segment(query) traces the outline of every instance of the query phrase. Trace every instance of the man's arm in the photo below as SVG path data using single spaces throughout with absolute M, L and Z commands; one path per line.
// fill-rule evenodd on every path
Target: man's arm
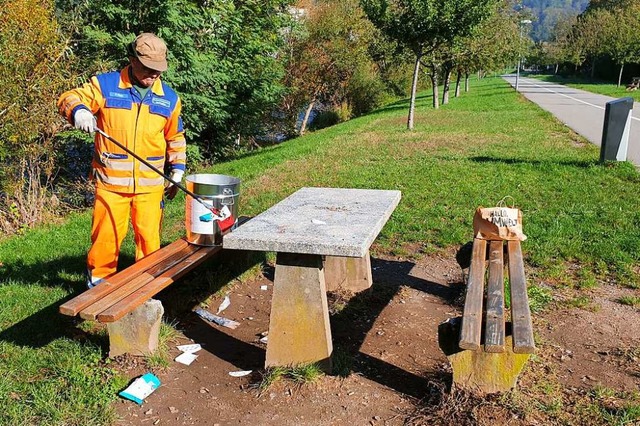
M 167 159 L 170 165 L 171 171 L 170 176 L 175 182 L 181 182 L 186 168 L 186 142 L 181 114 L 181 100 L 178 99 L 176 106 L 165 127 L 165 139 L 167 142 Z M 167 198 L 171 200 L 175 197 L 178 188 L 171 184 L 165 191 Z
M 72 124 L 75 124 L 74 119 L 75 114 L 81 109 L 85 109 L 94 114 L 100 109 L 104 101 L 97 78 L 93 76 L 90 81 L 79 88 L 70 90 L 62 94 L 59 98 L 57 104 L 60 114 Z
M 177 104 L 167 122 L 165 128 L 165 139 L 167 142 L 167 158 L 172 172 L 179 170 L 184 173 L 186 166 L 186 142 L 181 114 L 181 100 L 178 99 Z

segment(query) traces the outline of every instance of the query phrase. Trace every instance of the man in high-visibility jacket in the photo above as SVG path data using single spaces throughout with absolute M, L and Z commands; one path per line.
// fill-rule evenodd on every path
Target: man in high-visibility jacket
M 167 69 L 166 46 L 163 40 L 151 33 L 141 33 L 127 48 L 130 64 L 120 71 L 106 73 L 95 76 L 85 86 L 62 93 L 58 101 L 59 111 L 74 127 L 93 134 L 97 127 L 160 170 L 167 165 L 174 181 L 181 182 L 185 170 L 186 144 L 181 116 L 181 100 L 175 92 L 160 80 L 161 73 Z M 95 133 L 92 167 L 92 177 L 95 182 L 95 201 L 91 237 L 92 244 L 87 259 L 88 287 L 92 287 L 116 271 L 121 244 L 127 232 L 130 217 L 134 229 L 136 249 L 136 261 L 158 249 L 160 244 L 163 190 L 171 200 L 178 190 L 175 186 L 165 187 L 163 178 L 155 172 L 101 135 Z

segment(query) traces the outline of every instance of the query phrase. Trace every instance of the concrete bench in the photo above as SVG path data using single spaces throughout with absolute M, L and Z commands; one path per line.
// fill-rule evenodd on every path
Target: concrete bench
M 256 217 L 248 223 L 223 239 L 223 248 L 272 252 L 277 254 L 265 367 L 288 366 L 317 362 L 330 372 L 331 366 L 332 344 L 326 290 L 342 287 L 354 291 L 361 291 L 371 286 L 370 246 L 400 201 L 400 191 L 324 188 L 303 188 Z
M 62 315 L 74 316 L 78 315 L 84 320 L 94 320 L 107 325 L 110 344 L 109 356 L 113 357 L 126 353 L 134 355 L 149 355 L 157 349 L 160 325 L 164 310 L 160 301 L 151 298 L 204 262 L 214 257 L 222 250 L 222 246 L 201 246 L 189 244 L 183 237 L 149 255 L 127 268 L 108 278 L 100 284 L 84 292 L 60 306 L 59 311 Z M 249 217 L 239 217 L 238 226 L 248 221 Z
M 517 378 L 528 359 L 535 351 L 532 322 L 529 306 L 523 260 L 520 241 L 490 241 L 474 238 L 472 254 L 462 319 L 449 320 L 439 326 L 439 336 L 440 346 L 448 357 L 453 370 L 453 382 L 455 386 L 470 389 L 484 393 L 503 392 L 515 387 Z M 505 316 L 505 285 L 504 274 L 505 266 L 508 271 L 508 279 L 511 309 L 511 321 L 507 322 Z M 488 274 L 484 274 L 488 260 Z M 507 262 L 503 261 L 506 253 Z

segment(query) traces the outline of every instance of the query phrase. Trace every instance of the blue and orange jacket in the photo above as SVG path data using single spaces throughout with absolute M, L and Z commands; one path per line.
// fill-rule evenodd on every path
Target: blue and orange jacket
M 171 170 L 179 169 L 184 170 L 186 159 L 186 143 L 181 115 L 181 101 L 177 94 L 159 79 L 155 81 L 151 88 L 142 100 L 129 79 L 129 66 L 120 71 L 102 74 L 92 77 L 90 81 L 82 87 L 62 93 L 58 101 L 59 112 L 72 124 L 74 113 L 81 108 L 89 110 L 96 116 L 98 128 L 162 171 L 167 161 L 170 165 Z M 113 192 L 130 193 L 146 193 L 164 189 L 164 179 L 148 167 L 125 152 L 100 134 L 96 132 L 92 165 L 94 178 L 97 186 Z

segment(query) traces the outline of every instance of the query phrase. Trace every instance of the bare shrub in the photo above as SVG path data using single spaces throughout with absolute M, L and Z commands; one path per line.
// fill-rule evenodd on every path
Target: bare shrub
M 65 58 L 68 41 L 61 36 L 55 16 L 53 0 L 17 0 L 3 4 L 0 15 L 0 88 L 0 163 L 0 229 L 5 233 L 15 232 L 40 222 L 56 203 L 47 193 L 53 174 L 53 152 L 51 140 L 63 124 L 55 109 L 55 101 L 58 95 L 69 83 L 68 63 Z

